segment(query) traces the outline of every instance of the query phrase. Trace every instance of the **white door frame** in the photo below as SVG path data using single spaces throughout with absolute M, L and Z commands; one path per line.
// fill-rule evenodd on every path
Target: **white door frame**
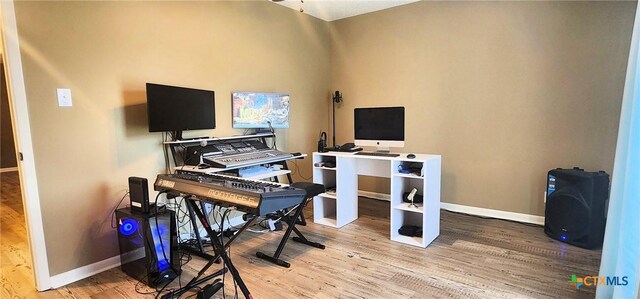
M 4 68 L 6 76 L 11 118 L 14 130 L 14 138 L 17 154 L 24 211 L 26 220 L 27 236 L 33 267 L 35 286 L 38 291 L 43 291 L 51 288 L 51 284 L 43 226 L 38 186 L 35 165 L 25 86 L 24 81 L 19 41 L 13 0 L 1 0 L 0 5 L 0 23 L 3 29 L 0 36 L 3 40 L 4 50 Z

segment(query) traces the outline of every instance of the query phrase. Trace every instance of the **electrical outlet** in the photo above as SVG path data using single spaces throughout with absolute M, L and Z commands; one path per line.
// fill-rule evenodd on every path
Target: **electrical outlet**
M 72 103 L 71 90 L 67 88 L 58 88 L 57 91 L 57 95 L 58 103 L 59 107 L 71 107 Z

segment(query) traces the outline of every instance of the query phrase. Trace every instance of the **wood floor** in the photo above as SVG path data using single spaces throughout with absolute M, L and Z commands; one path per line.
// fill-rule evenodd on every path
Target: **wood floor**
M 0 298 L 30 298 L 36 295 L 33 279 L 30 256 L 26 236 L 26 229 L 20 190 L 18 172 L 8 172 L 6 173 L 0 173 Z
M 311 223 L 301 229 L 309 239 L 327 244 L 324 251 L 293 242 L 288 243 L 282 256 L 291 263 L 291 269 L 281 268 L 255 257 L 255 251 L 273 252 L 281 236 L 280 232 L 260 234 L 246 232 L 231 249 L 233 260 L 254 298 L 438 298 L 442 297 L 465 298 L 592 298 L 596 292 L 593 287 L 582 286 L 578 291 L 568 283 L 572 274 L 580 276 L 597 274 L 601 252 L 581 249 L 548 239 L 540 227 L 499 220 L 486 219 L 442 211 L 441 216 L 441 234 L 426 250 L 389 241 L 389 203 L 368 199 L 360 199 L 360 219 L 338 230 Z M 154 291 L 131 279 L 116 268 L 61 288 L 41 293 L 35 293 L 25 274 L 29 268 L 25 241 L 15 236 L 24 231 L 24 224 L 17 223 L 23 214 L 13 209 L 18 207 L 8 194 L 2 193 L 2 298 L 62 297 L 71 298 L 126 298 L 153 297 L 136 293 Z M 205 262 L 195 257 L 184 269 L 182 283 L 186 282 Z M 233 298 L 233 284 L 227 274 L 226 297 Z M 21 245 L 5 245 L 5 241 L 14 242 Z M 167 288 L 178 287 L 176 281 Z M 4 189 L 5 177 L 3 173 L 2 182 Z M 216 298 L 222 297 L 221 291 Z

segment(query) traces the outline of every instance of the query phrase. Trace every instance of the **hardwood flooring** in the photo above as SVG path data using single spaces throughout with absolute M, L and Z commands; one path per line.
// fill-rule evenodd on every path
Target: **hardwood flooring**
M 34 286 L 31 264 L 31 260 L 27 240 L 27 236 L 21 196 L 18 172 L 6 172 L 0 174 L 0 298 L 30 298 L 37 295 Z
M 258 234 L 246 231 L 231 248 L 232 258 L 254 298 L 440 298 L 444 297 L 463 298 L 592 298 L 596 288 L 584 286 L 577 290 L 568 282 L 573 274 L 580 276 L 597 274 L 601 252 L 581 249 L 549 239 L 540 227 L 499 220 L 488 219 L 442 211 L 441 216 L 441 234 L 431 245 L 424 249 L 389 241 L 389 203 L 360 198 L 360 219 L 340 229 L 334 229 L 311 223 L 301 229 L 308 239 L 326 244 L 325 251 L 293 242 L 288 243 L 281 257 L 292 263 L 290 268 L 283 268 L 254 257 L 257 250 L 269 253 L 275 251 L 282 232 Z M 24 257 L 27 247 L 23 245 L 11 249 L 5 248 L 5 230 L 12 240 L 17 237 L 11 235 L 22 214 L 8 213 L 12 220 L 5 220 L 5 196 L 3 192 L 2 211 L 2 298 L 62 297 L 69 298 L 126 298 L 153 297 L 136 293 L 154 291 L 130 278 L 116 268 L 55 290 L 40 293 L 28 292 L 32 287 L 28 278 L 12 279 L 13 273 L 28 269 L 28 259 L 9 257 L 10 252 L 22 251 L 20 256 Z M 205 262 L 195 256 L 183 269 L 182 283 L 188 281 Z M 228 274 L 225 293 L 227 298 L 232 298 L 234 293 L 233 285 Z M 5 264 L 5 255 L 17 265 Z M 312 219 L 309 204 L 306 218 Z M 176 288 L 177 280 L 166 288 Z M 194 296 L 193 291 L 182 296 Z M 13 241 L 25 243 L 24 239 Z M 220 291 L 216 298 L 223 297 Z

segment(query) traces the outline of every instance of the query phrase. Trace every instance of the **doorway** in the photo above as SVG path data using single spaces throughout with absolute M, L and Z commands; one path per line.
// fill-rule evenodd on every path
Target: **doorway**
M 17 162 L 13 128 L 9 105 L 8 87 L 4 69 L 4 56 L 0 50 L 0 244 L 2 244 L 0 251 L 0 266 L 1 270 L 0 278 L 3 282 L 3 294 L 11 298 L 20 297 L 31 297 L 37 293 L 34 287 L 34 282 L 32 262 L 27 235 L 27 231 Z M 0 49 L 4 48 L 0 43 Z

